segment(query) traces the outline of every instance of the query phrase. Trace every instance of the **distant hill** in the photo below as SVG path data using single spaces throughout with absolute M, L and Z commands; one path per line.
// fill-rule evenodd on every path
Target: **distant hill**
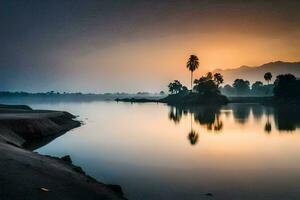
M 238 68 L 232 69 L 221 70 L 221 69 L 214 70 L 213 73 L 221 73 L 224 77 L 225 84 L 232 84 L 235 79 L 240 78 L 248 80 L 252 83 L 258 80 L 263 82 L 265 81 L 263 77 L 266 72 L 271 72 L 273 76 L 272 81 L 273 82 L 276 78 L 277 75 L 282 74 L 290 73 L 295 75 L 296 77 L 300 77 L 300 62 L 291 62 L 275 61 L 277 62 L 272 62 L 264 64 L 260 66 L 242 66 Z

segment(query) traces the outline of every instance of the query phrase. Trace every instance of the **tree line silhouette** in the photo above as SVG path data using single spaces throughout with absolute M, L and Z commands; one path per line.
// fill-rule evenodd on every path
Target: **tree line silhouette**
M 178 80 L 175 80 L 168 85 L 169 93 L 172 95 L 170 99 L 180 100 L 184 99 L 185 102 L 189 102 L 193 103 L 196 101 L 200 101 L 204 99 L 209 99 L 211 100 L 220 99 L 221 104 L 222 103 L 226 102 L 224 97 L 222 97 L 222 94 L 229 96 L 273 96 L 280 101 L 294 101 L 300 99 L 300 80 L 291 74 L 286 74 L 278 75 L 273 83 L 271 83 L 273 76 L 271 72 L 266 72 L 263 76 L 267 84 L 260 81 L 256 81 L 251 86 L 250 81 L 238 78 L 231 85 L 227 84 L 225 86 L 221 86 L 224 81 L 223 75 L 219 73 L 213 74 L 209 72 L 205 75 L 197 79 L 193 79 L 193 73 L 199 66 L 199 58 L 195 55 L 190 55 L 188 60 L 186 66 L 191 73 L 191 86 L 190 90 L 185 86 Z M 190 101 L 191 98 L 194 101 Z M 209 102 L 208 100 L 203 102 Z
M 251 86 L 248 80 L 241 79 L 237 79 L 233 82 L 232 86 L 228 84 L 227 84 L 223 87 L 220 88 L 221 92 L 226 95 L 231 96 L 273 96 L 273 94 L 274 84 L 269 84 L 272 79 L 272 75 L 270 72 L 266 72 L 264 76 L 265 81 L 266 79 L 267 85 L 264 85 L 263 82 L 259 81 L 254 82 Z
M 239 78 L 234 81 L 232 85 L 228 85 L 222 86 L 224 79 L 221 73 L 214 73 L 209 72 L 199 78 L 193 79 L 193 73 L 199 66 L 199 58 L 195 55 L 191 55 L 188 60 L 186 66 L 191 73 L 191 84 L 190 89 L 183 85 L 179 80 L 175 80 L 168 85 L 170 95 L 165 98 L 167 103 L 175 100 L 175 106 L 171 106 L 168 118 L 176 124 L 180 123 L 182 116 L 190 113 L 191 119 L 191 127 L 187 137 L 191 145 L 195 145 L 199 139 L 199 132 L 193 128 L 193 121 L 205 127 L 209 131 L 220 132 L 223 127 L 223 122 L 221 119 L 221 104 L 225 102 L 224 99 L 219 100 L 218 98 L 225 94 L 229 96 L 272 96 L 274 100 L 285 102 L 295 102 L 298 106 L 300 97 L 300 80 L 291 74 L 286 74 L 278 75 L 273 83 L 271 83 L 273 76 L 271 72 L 266 72 L 263 76 L 267 84 L 260 81 L 256 81 L 251 86 L 249 81 Z M 263 128 L 266 133 L 270 134 L 272 131 L 272 124 L 270 119 L 271 115 L 274 119 L 275 128 L 280 131 L 295 131 L 300 125 L 300 121 L 298 113 L 299 109 L 283 109 L 281 106 L 272 108 L 268 107 L 264 108 L 260 105 L 252 106 L 241 104 L 228 104 L 229 108 L 234 105 L 231 109 L 235 122 L 241 124 L 246 124 L 250 115 L 251 109 L 255 120 L 259 120 L 265 114 L 267 119 Z M 193 106 L 196 101 L 200 104 L 205 103 L 205 107 L 201 106 Z M 176 105 L 176 102 L 183 102 L 184 105 Z
M 272 78 L 272 74 L 268 71 L 264 76 L 265 80 L 267 81 L 267 85 L 264 85 L 261 81 L 257 81 L 250 86 L 250 82 L 246 80 L 240 79 L 236 79 L 232 85 L 226 85 L 220 89 L 223 94 L 230 96 L 274 96 L 275 99 L 283 102 L 290 101 L 294 101 L 299 100 L 300 96 L 300 80 L 295 77 L 294 75 L 290 74 L 282 74 L 277 76 L 273 84 L 269 84 Z

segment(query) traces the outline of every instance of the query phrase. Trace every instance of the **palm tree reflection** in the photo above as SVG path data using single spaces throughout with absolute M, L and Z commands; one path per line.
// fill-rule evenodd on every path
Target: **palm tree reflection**
M 222 130 L 223 126 L 223 123 L 220 117 L 220 107 L 203 107 L 197 106 L 199 107 L 171 107 L 169 113 L 169 119 L 175 123 L 176 124 L 178 124 L 181 120 L 183 115 L 189 113 L 190 113 L 191 117 L 191 121 L 193 115 L 194 121 L 203 126 L 208 130 L 217 132 Z
M 265 128 L 264 129 L 266 133 L 270 134 L 272 130 L 272 126 L 270 120 L 270 111 L 268 107 L 266 110 L 267 121 L 265 125 Z
M 180 121 L 182 117 L 183 113 L 182 109 L 175 107 L 171 107 L 170 111 L 169 112 L 169 119 L 175 123 L 176 124 L 178 124 Z
M 195 130 L 191 130 L 188 135 L 188 139 L 189 139 L 191 145 L 195 145 L 198 141 L 199 135 Z
M 199 133 L 193 128 L 193 123 L 194 121 L 207 129 L 207 130 L 217 132 L 221 131 L 223 127 L 223 123 L 220 116 L 220 108 L 218 107 L 203 107 L 197 106 L 199 107 L 170 107 L 168 118 L 176 124 L 180 123 L 182 116 L 187 114 L 188 112 L 190 115 L 190 130 L 188 134 L 188 138 L 190 142 L 191 145 L 195 145 L 198 141 L 199 137 Z
M 193 120 L 192 115 L 194 114 L 190 113 L 190 132 L 188 134 L 188 138 L 190 142 L 191 145 L 195 145 L 198 141 L 199 135 L 193 128 Z
M 266 133 L 270 134 L 274 128 L 280 132 L 284 133 L 289 132 L 293 132 L 300 127 L 300 108 L 272 107 L 268 106 L 243 104 L 230 104 L 232 105 L 222 106 L 224 115 L 227 115 L 227 119 L 230 119 L 231 112 L 235 123 L 242 124 L 248 128 L 252 128 L 247 125 L 250 115 L 252 110 L 254 120 L 259 122 L 263 119 L 262 116 L 266 115 L 267 120 L 262 128 Z M 169 120 L 173 121 L 176 124 L 180 123 L 183 117 L 183 115 L 187 115 L 189 112 L 191 123 L 191 128 L 188 134 L 188 138 L 191 144 L 194 145 L 197 143 L 199 136 L 197 130 L 193 129 L 193 124 L 194 122 L 207 130 L 215 133 L 219 133 L 223 128 L 224 126 L 221 115 L 221 107 L 209 106 L 191 106 L 189 107 L 171 107 L 169 114 Z M 225 113 L 224 110 L 229 110 Z
M 268 120 L 265 125 L 265 132 L 267 133 L 271 133 L 272 129 L 272 126 L 270 122 Z
M 217 132 L 221 130 L 222 130 L 223 126 L 223 123 L 220 118 L 220 114 L 218 114 L 220 113 L 216 114 L 216 118 L 213 126 L 213 130 Z
M 220 108 L 218 107 L 203 107 L 196 109 L 190 111 L 195 113 L 194 117 L 195 121 L 199 123 L 200 125 L 204 125 L 205 126 L 207 130 L 217 132 L 221 131 L 223 127 L 223 123 L 220 117 Z

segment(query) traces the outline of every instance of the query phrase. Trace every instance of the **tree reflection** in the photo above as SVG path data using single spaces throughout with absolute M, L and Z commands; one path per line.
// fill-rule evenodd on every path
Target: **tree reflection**
M 300 127 L 300 118 L 299 111 L 300 113 L 300 108 L 294 108 L 280 107 L 276 107 L 274 110 L 274 116 L 276 128 L 280 131 L 294 131 L 298 128 Z
M 233 110 L 233 114 L 235 121 L 239 123 L 244 124 L 248 121 L 250 113 L 251 107 L 252 106 L 241 104 L 236 104 L 235 106 L 234 104 Z
M 169 113 L 169 119 L 175 123 L 175 125 L 179 123 L 184 113 L 185 114 L 190 113 L 193 117 L 195 122 L 199 123 L 201 125 L 205 126 L 207 130 L 219 131 L 222 130 L 223 126 L 223 122 L 221 121 L 220 114 L 220 107 L 213 107 L 211 106 L 207 107 L 199 106 L 195 106 L 193 107 L 171 107 Z
M 188 135 L 188 139 L 189 139 L 191 145 L 195 145 L 198 141 L 199 135 L 195 130 L 191 130 Z
M 192 115 L 194 114 L 190 113 L 190 131 L 188 135 L 188 139 L 189 139 L 191 145 L 195 145 L 198 141 L 199 135 L 193 128 L 193 122 Z
M 175 107 L 171 107 L 169 113 L 169 119 L 175 123 L 176 124 L 178 124 L 180 121 L 182 117 L 183 113 L 182 109 Z
M 192 146 L 198 142 L 199 136 L 196 130 L 193 129 L 193 123 L 196 123 L 203 127 L 208 131 L 212 131 L 216 133 L 220 132 L 224 127 L 223 121 L 231 123 L 230 118 L 231 112 L 235 123 L 244 124 L 248 123 L 251 111 L 255 122 L 261 122 L 263 118 L 262 116 L 266 115 L 266 120 L 263 124 L 261 128 L 266 133 L 270 134 L 274 128 L 281 132 L 286 131 L 294 131 L 298 128 L 300 128 L 300 108 L 296 107 L 291 108 L 283 107 L 278 107 L 266 106 L 255 104 L 231 104 L 222 107 L 223 111 L 227 111 L 222 113 L 228 117 L 222 120 L 221 113 L 221 107 L 209 106 L 202 106 L 180 107 L 171 107 L 169 114 L 169 119 L 176 124 L 180 123 L 183 115 L 189 114 L 191 122 L 191 128 L 188 134 L 188 138 Z M 258 125 L 261 123 L 255 123 Z M 247 126 L 246 126 L 248 128 L 252 128 Z
M 223 122 L 221 121 L 220 114 L 220 107 L 200 107 L 202 108 L 198 108 L 191 111 L 194 112 L 194 117 L 195 121 L 202 125 L 206 126 L 206 129 L 212 131 L 218 132 L 218 131 L 222 130 L 223 126 Z
M 254 104 L 256 105 L 251 105 L 252 109 L 252 113 L 254 118 L 256 121 L 260 121 L 264 113 L 264 109 L 263 109 L 264 107 L 263 106 L 259 104 Z
M 216 111 L 214 107 L 200 107 L 196 109 L 191 109 L 193 110 L 189 111 L 194 113 L 194 117 L 195 121 L 199 123 L 201 125 L 212 125 L 214 123 L 215 119 Z
M 272 126 L 270 122 L 268 120 L 265 125 L 265 128 L 264 129 L 266 133 L 271 133 L 272 129 Z
M 270 120 L 270 108 L 268 108 L 266 109 L 267 121 L 265 125 L 265 128 L 264 129 L 266 133 L 271 133 L 272 129 L 272 126 Z
M 220 114 L 216 114 L 216 118 L 214 124 L 213 125 L 213 129 L 214 131 L 218 131 L 222 130 L 223 126 L 223 123 L 220 119 Z

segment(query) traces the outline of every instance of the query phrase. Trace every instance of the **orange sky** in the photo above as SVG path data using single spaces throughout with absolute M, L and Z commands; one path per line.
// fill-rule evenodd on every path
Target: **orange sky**
M 45 91 L 49 90 L 95 92 L 110 92 L 123 91 L 127 92 L 148 91 L 155 92 L 166 89 L 167 83 L 177 78 L 185 84 L 189 83 L 189 72 L 185 67 L 187 59 L 190 54 L 196 54 L 200 59 L 200 67 L 195 74 L 195 78 L 210 70 L 218 68 L 234 68 L 243 65 L 254 66 L 277 60 L 288 61 L 300 61 L 300 2 L 295 0 L 284 1 L 260 0 L 247 1 L 243 0 L 214 0 L 196 1 L 190 0 L 182 1 L 178 0 L 168 1 L 133 1 L 129 3 L 125 1 L 97 1 L 91 0 L 84 3 L 73 3 L 65 1 L 57 3 L 51 1 L 6 3 L 0 17 L 5 27 L 0 38 L 1 46 L 0 72 L 3 76 L 0 85 L 1 90 L 18 90 Z
M 70 62 L 72 67 L 78 66 L 78 70 L 82 70 L 82 74 L 86 73 L 87 78 L 104 74 L 109 74 L 108 80 L 113 80 L 125 82 L 132 78 L 138 83 L 150 82 L 154 79 L 160 82 L 156 82 L 155 86 L 161 85 L 165 85 L 171 80 L 178 79 L 187 84 L 189 83 L 189 72 L 185 67 L 187 59 L 190 54 L 196 54 L 200 59 L 200 64 L 199 68 L 195 73 L 195 77 L 199 76 L 208 71 L 218 68 L 234 68 L 243 65 L 247 65 L 254 66 L 277 60 L 292 61 L 300 61 L 300 48 L 296 48 L 297 40 L 292 38 L 263 38 L 250 35 L 220 33 L 212 34 L 200 34 L 194 33 L 192 34 L 182 34 L 166 37 L 129 42 L 115 45 L 108 48 L 91 51 L 87 54 L 72 58 Z M 86 72 L 87 69 L 94 74 Z M 83 65 L 88 67 L 81 69 Z M 148 86 L 151 91 L 151 84 Z

